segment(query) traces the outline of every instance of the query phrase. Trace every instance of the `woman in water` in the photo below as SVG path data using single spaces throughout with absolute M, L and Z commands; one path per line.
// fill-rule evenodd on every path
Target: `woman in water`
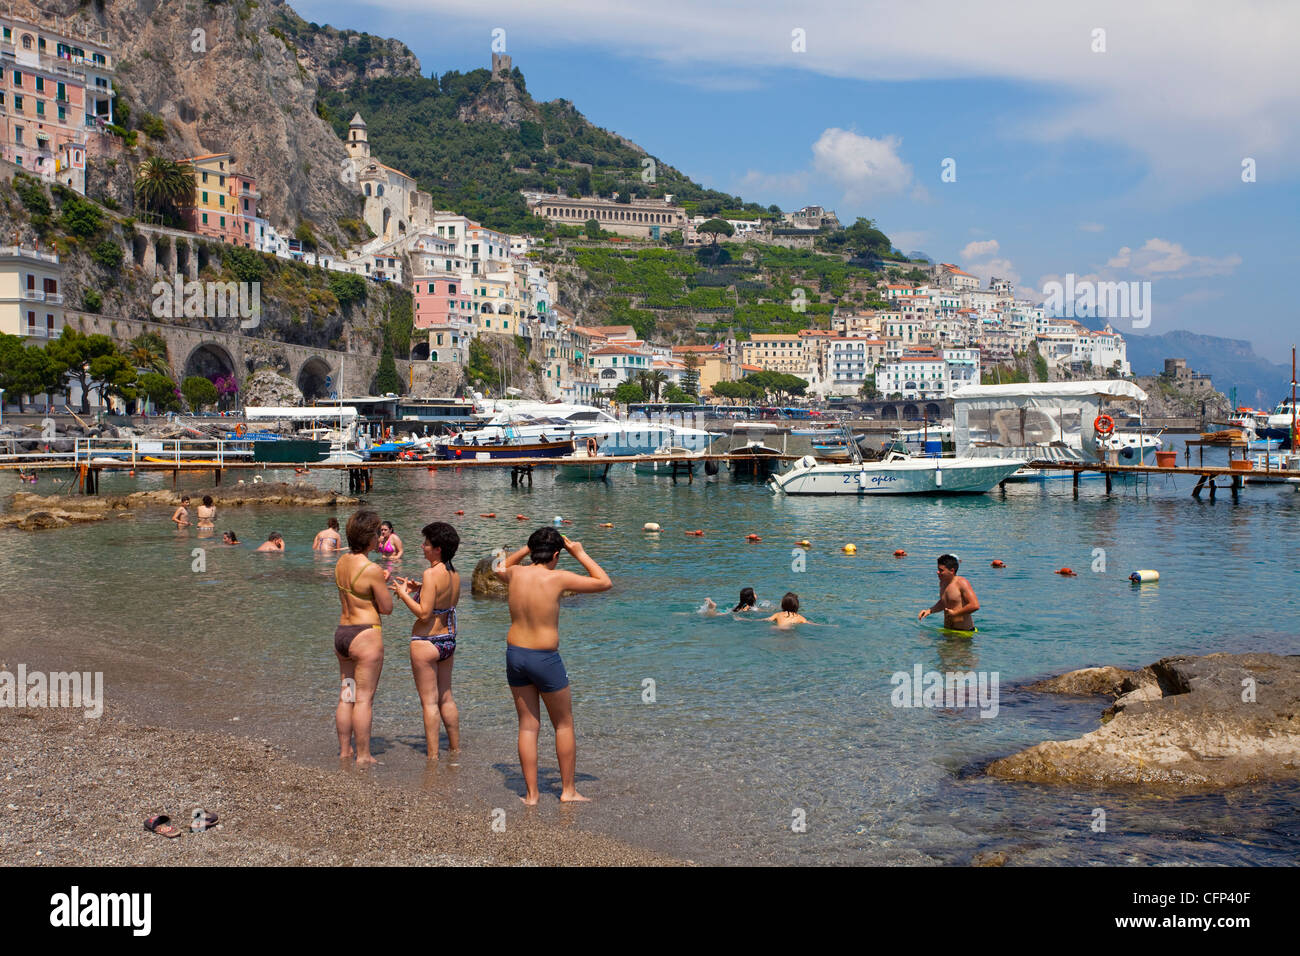
M 460 576 L 450 563 L 459 546 L 459 536 L 451 524 L 435 522 L 423 527 L 423 554 L 430 566 L 424 572 L 419 585 L 407 578 L 393 578 L 393 586 L 396 594 L 416 616 L 410 640 L 410 655 L 413 677 L 421 700 L 429 760 L 437 760 L 439 746 L 438 727 L 440 717 L 446 728 L 450 754 L 459 752 L 459 731 L 458 710 L 451 692 L 453 657 L 456 647 L 456 609 L 461 587 Z
M 234 531 L 228 531 L 223 533 L 223 543 L 227 545 L 239 545 L 240 543 Z
M 380 526 L 378 552 L 388 558 L 398 560 L 402 557 L 404 550 L 401 539 L 394 532 L 393 525 L 388 521 L 383 521 Z
M 793 592 L 787 592 L 782 599 L 780 611 L 763 620 L 774 623 L 780 629 L 789 629 L 798 624 L 805 624 L 812 623 L 798 613 L 800 606 L 798 596 Z
M 327 527 L 317 534 L 312 545 L 313 550 L 335 550 L 342 547 L 338 519 L 330 516 L 327 523 Z
M 755 592 L 752 587 L 746 587 L 741 590 L 739 598 L 739 603 L 731 610 L 734 612 L 755 611 L 757 602 Z
M 202 504 L 196 509 L 197 521 L 197 528 L 200 530 L 215 530 L 215 509 L 213 499 L 210 495 L 205 495 L 202 500 Z
M 341 686 L 336 718 L 341 760 L 355 756 L 357 764 L 372 764 L 376 762 L 370 751 L 373 700 L 382 668 L 383 650 L 380 615 L 392 613 L 392 600 L 383 571 L 366 556 L 378 546 L 380 520 L 375 512 L 363 509 L 356 512 L 347 522 L 346 533 L 350 551 L 339 558 L 334 573 L 341 604 L 341 617 L 333 639 L 340 670 Z

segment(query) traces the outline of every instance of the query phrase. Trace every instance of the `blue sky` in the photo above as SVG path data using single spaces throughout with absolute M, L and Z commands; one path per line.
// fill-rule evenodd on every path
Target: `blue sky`
M 425 75 L 489 65 L 493 29 L 503 28 L 505 45 L 536 100 L 567 98 L 595 124 L 622 134 L 707 186 L 789 209 L 814 202 L 835 209 L 844 222 L 871 217 L 905 251 L 919 250 L 982 275 L 1013 278 L 1021 295 L 1040 300 L 1044 282 L 1072 273 L 1081 279 L 1151 282 L 1151 334 L 1179 328 L 1249 340 L 1263 357 L 1282 362 L 1298 332 L 1296 297 L 1285 291 L 1298 273 L 1300 182 L 1294 158 L 1300 148 L 1300 67 L 1288 40 L 1300 34 L 1300 9 L 1250 3 L 1157 5 L 1100 0 L 1077 12 L 1039 3 L 776 3 L 769 0 L 658 0 L 653 4 L 600 0 L 370 0 L 299 0 L 290 4 L 307 20 L 399 38 L 418 55 Z M 944 159 L 955 160 L 955 182 L 941 181 Z M 1254 159 L 1255 182 L 1243 182 L 1242 163 Z

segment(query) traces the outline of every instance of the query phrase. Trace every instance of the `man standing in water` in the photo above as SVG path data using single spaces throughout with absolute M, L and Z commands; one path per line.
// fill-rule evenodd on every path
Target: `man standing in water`
M 508 556 L 495 573 L 507 584 L 511 624 L 507 637 L 507 680 L 515 701 L 519 720 L 518 751 L 526 788 L 523 803 L 534 806 L 539 800 L 537 770 L 540 721 L 539 694 L 556 732 L 556 750 L 562 782 L 561 802 L 588 800 L 576 791 L 576 744 L 569 679 L 558 651 L 558 619 L 560 598 L 566 590 L 582 593 L 598 593 L 613 587 L 610 578 L 577 542 L 569 541 L 551 526 L 534 531 L 525 547 Z M 581 563 L 587 575 L 556 569 L 561 551 L 566 551 Z M 525 556 L 531 556 L 532 565 L 520 565 Z
M 969 580 L 957 574 L 959 563 L 956 557 L 950 554 L 944 554 L 937 559 L 940 596 L 935 605 L 918 613 L 918 621 L 941 609 L 944 614 L 944 625 L 946 629 L 974 634 L 976 629 L 971 615 L 981 607 Z

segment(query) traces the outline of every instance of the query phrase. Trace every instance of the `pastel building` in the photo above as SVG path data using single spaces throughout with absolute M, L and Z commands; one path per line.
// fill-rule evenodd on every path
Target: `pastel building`
M 0 333 L 22 336 L 43 341 L 60 336 L 64 324 L 62 274 L 58 255 L 25 247 L 0 247 Z
M 195 190 L 193 204 L 182 208 L 182 218 L 189 231 L 233 245 L 256 248 L 264 242 L 265 221 L 259 220 L 257 204 L 260 198 L 255 179 L 237 171 L 235 158 L 229 153 L 211 153 L 185 160 L 194 170 Z
M 114 73 L 106 31 L 88 28 L 79 32 L 69 25 L 53 29 L 14 15 L 0 15 L 0 116 L 3 158 L 46 180 L 61 183 L 83 194 L 85 187 L 86 152 L 93 133 L 114 122 L 112 78 Z

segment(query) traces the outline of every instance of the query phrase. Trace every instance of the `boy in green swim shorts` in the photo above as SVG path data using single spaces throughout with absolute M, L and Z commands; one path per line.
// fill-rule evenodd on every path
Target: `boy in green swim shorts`
M 969 581 L 958 574 L 959 560 L 951 554 L 943 554 L 937 560 L 940 596 L 935 605 L 918 613 L 918 620 L 922 620 L 932 613 L 942 610 L 944 614 L 944 628 L 973 634 L 976 629 L 971 615 L 980 609 L 979 601 Z

